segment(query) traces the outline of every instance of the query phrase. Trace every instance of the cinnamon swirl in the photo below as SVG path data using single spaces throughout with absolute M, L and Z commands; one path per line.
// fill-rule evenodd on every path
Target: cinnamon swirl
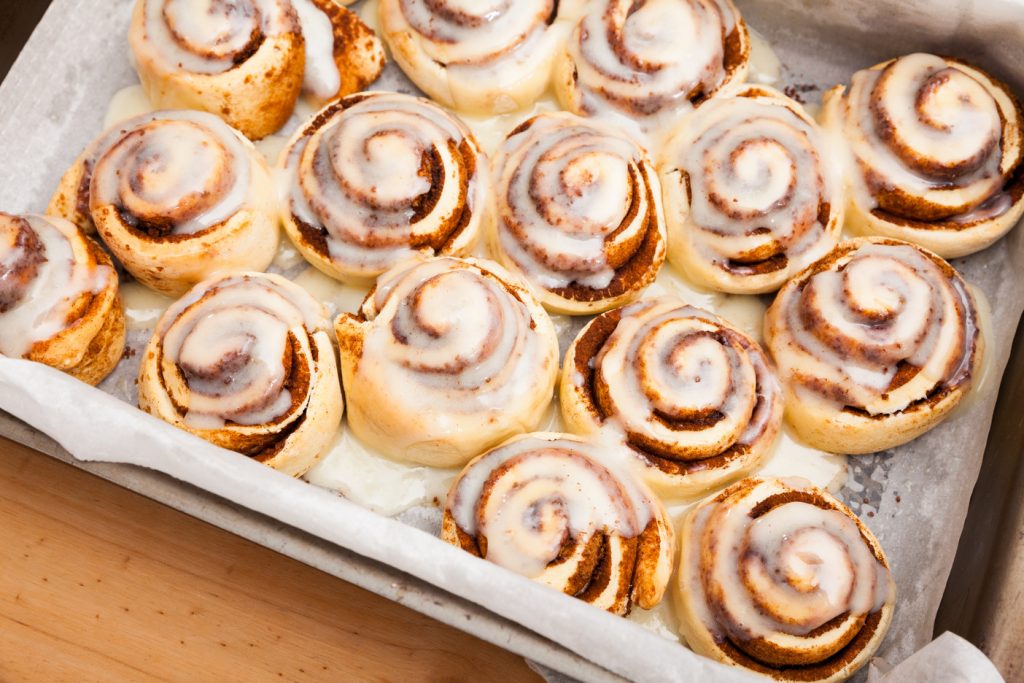
M 558 345 L 554 325 L 529 291 L 497 264 L 482 260 L 447 257 L 417 258 L 400 264 L 382 276 L 357 315 L 343 314 L 336 321 L 343 379 L 349 401 L 348 424 L 358 438 L 392 458 L 437 467 L 459 466 L 510 436 L 535 429 L 552 398 L 558 366 Z
M 164 420 L 224 448 L 234 450 L 293 476 L 301 475 L 317 462 L 337 432 L 344 408 L 326 309 L 297 285 L 276 274 L 240 273 L 203 281 L 165 311 L 145 351 L 139 373 L 139 407 Z
M 216 114 L 254 140 L 275 132 L 288 120 L 301 91 L 321 102 L 361 90 L 377 78 L 384 64 L 383 48 L 372 31 L 354 14 L 332 0 L 137 0 L 128 37 L 142 86 L 155 107 L 196 109 Z
M 638 3 L 631 0 L 597 0 L 591 2 L 555 65 L 553 81 L 558 98 L 566 109 L 578 114 L 611 116 L 619 122 L 637 124 L 643 132 L 656 133 L 708 98 L 718 94 L 727 94 L 745 80 L 749 69 L 750 43 L 747 29 L 732 0 L 648 0 Z
M 130 119 L 114 126 L 89 146 L 64 176 L 50 204 L 50 211 L 75 221 L 86 233 L 96 229 L 110 250 L 136 279 L 161 293 L 178 295 L 214 273 L 235 270 L 263 270 L 271 263 L 278 244 L 279 233 L 274 187 L 265 162 L 249 141 L 214 115 L 192 111 L 160 111 Z
M 665 234 L 660 185 L 643 149 L 616 130 L 563 112 L 532 117 L 511 132 L 494 161 L 497 186 L 497 217 L 493 251 L 504 265 L 525 278 L 548 311 L 573 315 L 597 313 L 634 300 L 655 278 L 665 258 Z
M 479 0 L 473 3 L 456 0 L 380 0 L 380 20 L 383 35 L 396 61 L 413 82 L 437 102 L 463 112 L 486 115 L 504 113 L 527 107 L 541 95 L 548 85 L 553 61 L 558 47 L 584 0 Z
M 829 155 L 823 133 L 798 103 L 765 86 L 748 86 L 735 97 L 715 98 L 676 126 L 659 163 L 669 231 L 669 260 L 697 284 L 728 293 L 751 294 L 775 291 L 797 273 L 832 250 L 839 241 L 845 204 L 843 185 L 835 160 Z
M 539 433 L 519 436 L 472 461 L 459 476 L 448 495 L 442 526 L 442 537 L 457 547 L 615 614 L 626 615 L 633 604 L 650 609 L 661 601 L 673 569 L 674 538 L 670 519 L 654 495 L 640 482 L 608 465 L 608 459 L 599 447 L 565 434 Z
M 605 427 L 621 432 L 647 482 L 665 497 L 691 497 L 749 473 L 765 459 L 780 430 L 783 408 L 781 388 L 762 350 L 755 342 L 718 317 L 670 297 L 647 299 L 599 316 L 584 328 L 571 346 L 564 361 L 560 389 L 561 410 L 570 431 L 587 436 Z
M 786 392 L 786 416 L 803 441 L 818 449 L 842 453 L 867 453 L 891 448 L 910 441 L 938 424 L 966 394 L 980 365 L 984 344 L 978 324 L 975 302 L 961 276 L 938 256 L 908 243 L 882 238 L 862 238 L 841 243 L 837 249 L 786 284 L 765 316 L 766 345 L 778 367 Z
M 0 212 L 0 354 L 40 362 L 63 371 L 89 384 L 96 385 L 112 371 L 122 356 L 125 343 L 125 319 L 118 291 L 118 278 L 110 259 L 103 250 L 71 223 L 58 217 L 34 215 L 15 216 Z
M 467 255 L 476 242 L 484 218 L 489 212 L 489 179 L 486 160 L 475 138 L 461 121 L 426 100 L 396 93 L 359 93 L 328 106 L 297 131 L 282 154 L 280 165 L 289 190 L 282 211 L 284 225 L 292 241 L 308 260 L 326 274 L 342 280 L 368 283 L 391 267 L 418 252 L 428 255 Z
M 875 537 L 840 501 L 801 478 L 784 479 L 746 479 L 694 507 L 687 515 L 680 533 L 681 554 L 676 599 L 681 631 L 688 645 L 698 653 L 719 661 L 747 668 L 780 681 L 835 682 L 845 680 L 870 660 L 886 635 L 894 610 L 895 588 L 885 556 Z
M 1007 233 L 1024 214 L 1024 144 L 1024 110 L 1007 86 L 980 69 L 962 61 L 918 53 L 894 59 L 854 74 L 849 89 L 839 85 L 825 95 L 822 118 L 848 154 L 847 174 L 850 191 L 847 225 L 858 234 L 890 236 L 910 241 L 949 259 L 983 250 Z

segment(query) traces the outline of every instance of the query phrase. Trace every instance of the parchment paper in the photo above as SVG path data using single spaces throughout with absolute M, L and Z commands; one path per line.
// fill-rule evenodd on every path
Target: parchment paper
M 332 493 L 295 480 L 170 427 L 123 402 L 40 365 L 0 357 L 0 407 L 51 436 L 79 459 L 132 463 L 156 469 L 367 556 L 392 565 L 523 624 L 623 676 L 635 680 L 748 680 L 748 674 L 714 664 L 625 620 L 619 619 L 472 557 L 419 530 L 365 510 Z M 841 494 L 878 536 L 891 561 L 899 592 L 895 621 L 880 653 L 880 669 L 899 663 L 928 643 L 982 456 L 998 383 L 1024 302 L 1024 284 L 1018 274 L 1024 259 L 1023 237 L 1018 231 L 986 252 L 954 263 L 986 295 L 994 311 L 988 349 L 992 362 L 979 397 L 960 415 L 908 446 L 890 452 L 850 460 L 850 477 Z M 126 33 L 130 0 L 56 0 L 0 90 L 0 155 L 7 173 L 0 187 L 0 208 L 10 212 L 41 211 L 61 174 L 100 128 L 108 100 L 120 88 L 136 81 L 127 59 Z M 1024 94 L 1023 5 L 1010 0 L 925 2 L 739 0 L 738 4 L 751 25 L 770 40 L 785 65 L 784 81 L 806 102 L 817 101 L 822 90 L 887 57 L 918 50 L 958 55 L 980 63 Z M 943 652 L 977 680 L 998 680 L 988 662 L 964 642 Z M 930 656 L 917 656 L 906 664 L 938 681 L 957 668 Z M 883 680 L 906 680 L 897 666 Z

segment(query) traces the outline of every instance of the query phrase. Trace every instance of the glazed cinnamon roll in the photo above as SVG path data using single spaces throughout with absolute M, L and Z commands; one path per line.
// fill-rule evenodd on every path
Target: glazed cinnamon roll
M 561 410 L 569 430 L 587 436 L 605 427 L 621 432 L 647 482 L 662 495 L 675 498 L 695 496 L 747 474 L 763 461 L 774 443 L 781 426 L 783 408 L 781 388 L 758 344 L 718 317 L 668 296 L 639 302 L 594 318 L 580 333 L 565 356 L 560 387 Z
M 332 0 L 137 0 L 129 31 L 129 41 L 140 80 L 149 100 L 158 108 L 196 109 L 216 114 L 254 140 L 275 132 L 288 120 L 301 91 L 320 102 L 361 90 L 377 78 L 384 64 L 383 48 L 372 31 L 354 14 Z
M 202 282 L 164 312 L 145 351 L 138 380 L 140 407 L 165 421 L 217 445 L 238 452 L 297 477 L 314 465 L 332 440 L 339 425 L 344 407 L 325 308 L 297 285 L 276 274 L 238 273 Z
M 672 572 L 675 546 L 672 526 L 662 505 L 642 483 L 608 463 L 612 457 L 599 447 L 569 435 L 538 433 L 519 436 L 473 460 L 461 473 L 448 494 L 442 525 L 442 537 L 452 545 L 617 615 L 628 614 L 633 604 L 650 609 L 660 603 Z
M 665 258 L 665 234 L 660 185 L 643 149 L 616 130 L 563 112 L 535 116 L 511 132 L 494 161 L 497 186 L 497 217 L 493 251 L 504 265 L 525 278 L 548 311 L 573 315 L 597 313 L 634 300 L 655 278 Z
M 975 303 L 963 279 L 951 266 L 936 255 L 908 243 L 882 238 L 862 238 L 841 243 L 836 250 L 786 284 L 766 314 L 765 342 L 786 385 L 786 416 L 804 442 L 818 449 L 842 453 L 868 453 L 894 447 L 914 439 L 938 424 L 964 397 L 981 362 L 984 340 L 980 334 Z
M 765 86 L 750 86 L 734 97 L 715 98 L 675 127 L 659 164 L 669 230 L 669 260 L 698 284 L 723 292 L 750 294 L 775 291 L 791 277 L 832 250 L 838 242 L 844 211 L 843 183 L 820 130 L 798 103 Z
M 556 51 L 583 0 L 486 0 L 473 3 L 454 0 L 380 0 L 380 19 L 382 32 L 395 60 L 414 83 L 434 100 L 450 108 L 473 114 L 498 114 L 525 108 L 534 102 L 547 88 Z
M 656 133 L 705 100 L 717 94 L 727 94 L 745 80 L 749 69 L 750 44 L 747 29 L 732 0 L 650 0 L 638 3 L 631 0 L 598 0 L 591 2 L 556 62 L 553 83 L 560 102 L 568 111 L 588 115 L 610 115 L 620 122 L 631 121 L 648 133 Z
M 346 281 L 367 282 L 416 253 L 466 255 L 476 243 L 483 218 L 489 213 L 489 180 L 486 161 L 474 136 L 462 122 L 427 100 L 396 93 L 359 93 L 328 106 L 297 131 L 283 153 L 280 161 L 289 191 L 282 210 L 284 224 L 293 243 L 313 265 L 330 276 Z
M 722 662 L 747 668 L 780 681 L 836 682 L 846 680 L 869 661 L 885 637 L 894 610 L 895 588 L 885 555 L 874 536 L 846 506 L 824 491 L 799 478 L 785 479 L 746 479 L 694 507 L 686 516 L 680 534 L 681 553 L 676 599 L 681 631 L 688 645 L 698 653 Z
M 96 229 L 111 251 L 136 279 L 161 293 L 178 295 L 214 273 L 235 270 L 263 270 L 272 262 L 279 236 L 274 187 L 266 164 L 250 142 L 214 115 L 191 111 L 160 111 L 130 119 L 114 126 L 89 146 L 64 176 L 50 205 L 50 211 L 75 221 L 86 233 Z
M 61 218 L 35 215 L 15 216 L 0 212 L 0 354 L 40 362 L 63 371 L 88 384 L 96 385 L 112 371 L 122 356 L 125 343 L 125 319 L 118 291 L 118 277 L 107 254 L 73 224 Z
M 535 429 L 552 398 L 558 365 L 558 342 L 552 322 L 533 296 L 500 266 L 489 261 L 446 257 L 426 259 L 420 257 L 396 266 L 382 276 L 357 315 L 343 314 L 336 321 L 343 380 L 349 400 L 348 424 L 358 439 L 395 459 L 437 467 L 460 466 L 487 449 L 516 434 Z
M 962 61 L 925 54 L 911 54 L 854 74 L 849 89 L 839 85 L 824 96 L 822 119 L 849 153 L 847 173 L 850 191 L 847 225 L 858 234 L 886 236 L 911 241 L 949 259 L 984 249 L 1008 232 L 1024 214 L 1024 146 L 1024 110 L 1007 86 L 980 69 Z

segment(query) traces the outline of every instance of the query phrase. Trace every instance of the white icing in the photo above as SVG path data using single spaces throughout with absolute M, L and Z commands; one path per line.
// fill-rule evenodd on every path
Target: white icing
M 658 229 L 660 215 L 656 206 L 649 205 L 647 181 L 655 182 L 643 150 L 629 139 L 612 130 L 567 113 L 539 115 L 528 128 L 509 137 L 495 158 L 498 202 L 498 247 L 531 284 L 550 290 L 574 285 L 600 290 L 609 287 L 617 272 L 609 262 L 606 253 L 638 248 L 647 230 Z M 632 207 L 635 213 L 627 224 L 626 217 Z
M 959 275 L 952 280 L 933 258 L 913 246 L 864 243 L 840 258 L 833 266 L 810 277 L 802 287 L 789 286 L 779 294 L 766 325 L 773 353 L 782 375 L 816 378 L 821 384 L 841 392 L 841 400 L 831 395 L 820 398 L 839 406 L 852 405 L 874 415 L 894 413 L 927 396 L 943 384 L 963 382 L 966 364 L 974 356 L 974 310 Z M 902 361 L 920 370 L 897 388 L 889 388 Z
M 168 309 L 160 320 L 154 335 L 162 340 L 160 365 L 165 378 L 169 372 L 177 381 L 166 379 L 165 385 L 185 412 L 184 423 L 198 429 L 217 429 L 229 421 L 241 425 L 267 424 L 303 408 L 301 400 L 293 409 L 293 397 L 285 381 L 287 377 L 282 362 L 290 336 L 300 344 L 301 352 L 308 353 L 308 334 L 328 328 L 324 308 L 298 286 L 278 276 L 258 274 L 243 274 L 209 280 L 198 285 Z
M 146 114 L 124 121 L 107 131 L 91 145 L 84 156 L 92 168 L 90 206 L 94 209 L 103 206 L 117 206 L 125 213 L 143 221 L 162 222 L 171 214 L 182 212 L 183 218 L 172 218 L 172 233 L 179 235 L 193 234 L 222 223 L 240 210 L 248 198 L 252 173 L 250 155 L 240 135 L 216 116 L 198 111 L 168 110 Z
M 345 284 L 322 273 L 313 267 L 309 267 L 293 279 L 294 282 L 327 307 L 331 318 L 335 317 L 340 313 L 356 313 L 369 292 L 369 287 Z
M 135 46 L 148 57 L 160 63 L 166 71 L 183 71 L 204 74 L 215 74 L 227 71 L 235 66 L 235 57 L 243 53 L 249 47 L 252 36 L 258 32 L 267 37 L 278 36 L 298 30 L 294 23 L 289 2 L 281 0 L 233 0 L 227 3 L 220 0 L 144 0 L 144 28 L 146 40 Z
M 166 310 L 175 300 L 162 295 L 136 281 L 123 283 L 120 287 L 120 293 L 124 308 L 127 330 L 133 330 L 152 331 L 160 318 Z
M 687 119 L 668 144 L 661 165 L 666 197 L 666 211 L 680 223 L 675 229 L 688 269 L 692 268 L 703 279 L 714 282 L 742 278 L 759 282 L 770 278 L 777 288 L 789 274 L 796 273 L 828 253 L 839 240 L 833 219 L 843 202 L 837 168 L 826 152 L 824 135 L 793 101 L 763 87 L 740 92 L 742 96 L 716 98 L 706 103 Z M 773 270 L 762 274 L 756 265 L 780 256 L 786 259 Z
M 548 91 L 528 108 L 507 113 L 490 116 L 477 116 L 462 114 L 461 118 L 472 131 L 475 137 L 484 151 L 493 158 L 505 142 L 509 133 L 522 122 L 540 114 L 560 111 L 560 106 L 552 93 Z
M 150 113 L 155 110 L 141 85 L 136 84 L 119 89 L 114 95 L 108 105 L 104 119 L 103 128 L 106 130 L 121 122 Z
M 782 79 L 783 64 L 765 36 L 748 26 L 748 31 L 750 42 L 750 53 L 748 82 L 772 86 L 777 85 Z
M 756 470 L 754 476 L 765 477 L 784 477 L 798 475 L 817 487 L 836 494 L 847 481 L 847 456 L 829 453 L 805 446 L 794 437 L 788 426 L 784 425 L 767 461 Z
M 623 0 L 601 0 L 591 3 L 568 44 L 569 54 L 575 65 L 576 81 L 583 109 L 590 114 L 609 115 L 620 121 L 633 120 L 643 132 L 653 131 L 693 109 L 690 96 L 711 94 L 724 84 L 728 76 L 723 38 L 738 27 L 739 15 L 731 0 L 651 0 L 638 7 Z M 616 52 L 617 40 L 627 56 L 621 58 Z M 642 70 L 637 67 L 638 60 L 647 67 Z
M 339 491 L 347 498 L 382 515 L 394 516 L 417 506 L 441 505 L 459 471 L 411 465 L 390 460 L 355 437 L 345 424 L 320 462 L 304 476 L 312 484 Z
M 326 100 L 337 94 L 341 84 L 340 74 L 334 58 L 334 29 L 329 16 L 322 11 L 310 0 L 291 0 L 299 19 L 305 44 L 305 66 L 303 87 L 304 91 L 320 99 Z
M 27 215 L 20 218 L 0 213 L 0 289 L 20 291 L 20 296 L 10 309 L 0 313 L 0 353 L 18 358 L 31 351 L 34 344 L 51 339 L 75 321 L 68 319 L 81 296 L 100 293 L 107 287 L 116 286 L 116 274 L 110 266 L 97 264 L 85 252 L 85 242 L 74 225 L 63 219 L 49 216 Z M 22 241 L 28 237 L 24 223 L 38 240 L 38 252 L 46 259 L 37 263 L 35 275 L 24 285 L 13 281 L 18 263 L 33 258 Z
M 343 269 L 371 278 L 416 252 L 416 244 L 426 244 L 459 228 L 452 223 L 466 211 L 474 212 L 485 206 L 487 186 L 484 157 L 480 155 L 468 129 L 457 119 L 425 100 L 395 93 L 374 93 L 347 107 L 331 105 L 317 116 L 330 115 L 313 131 L 309 125 L 294 137 L 283 156 L 284 182 L 294 217 L 311 226 L 325 229 L 329 258 Z M 427 215 L 417 215 L 417 200 L 433 189 L 440 194 Z M 466 163 L 460 158 L 462 145 L 468 145 L 476 171 L 467 178 Z M 432 181 L 421 172 L 425 163 L 438 175 L 439 187 L 433 188 Z

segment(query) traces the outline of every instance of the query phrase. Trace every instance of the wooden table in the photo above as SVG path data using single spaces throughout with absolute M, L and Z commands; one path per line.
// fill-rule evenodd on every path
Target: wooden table
M 521 658 L 380 597 L 0 437 L 0 681 L 198 680 L 384 680 L 521 681 L 538 679 Z

